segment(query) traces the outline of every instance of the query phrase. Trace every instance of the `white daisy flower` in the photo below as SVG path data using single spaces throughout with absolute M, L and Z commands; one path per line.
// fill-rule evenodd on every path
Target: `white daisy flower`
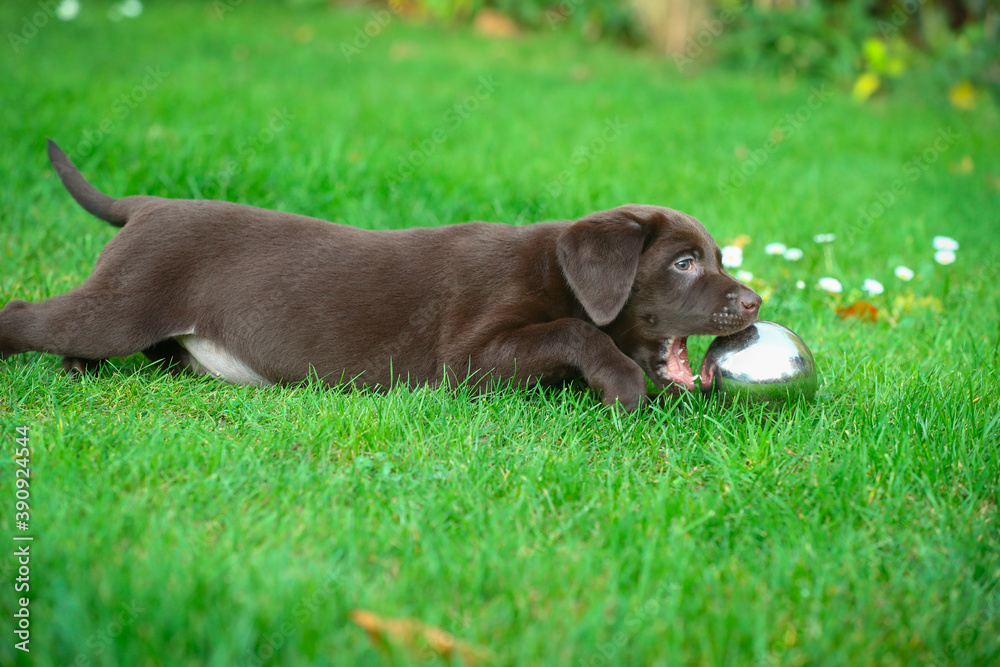
M 78 17 L 80 13 L 81 7 L 78 0 L 62 0 L 55 12 L 58 19 L 65 21 L 71 21 Z
M 813 237 L 815 242 L 819 244 L 830 243 L 834 241 L 837 236 L 833 233 L 821 233 L 823 234 L 818 234 Z
M 879 281 L 872 279 L 865 279 L 862 289 L 870 295 L 875 296 L 884 293 L 884 286 Z
M 797 280 L 796 283 L 796 287 L 799 289 L 803 289 L 806 287 L 806 283 L 802 280 Z
M 959 244 L 955 239 L 945 236 L 935 236 L 933 240 L 933 246 L 936 251 L 955 251 L 959 249 Z
M 842 293 L 842 286 L 839 280 L 831 277 L 823 277 L 818 282 L 818 286 L 822 289 L 830 293 Z
M 955 252 L 951 250 L 938 250 L 934 256 L 936 262 L 942 265 L 949 265 L 955 262 L 956 258 Z
M 804 253 L 802 249 L 792 247 L 794 248 L 789 248 L 784 252 L 783 256 L 786 260 L 791 261 L 798 261 L 802 258 Z
M 736 275 L 737 279 L 742 282 L 748 282 L 754 278 L 753 273 L 745 270 L 739 270 Z
M 765 252 L 769 255 L 782 255 L 786 252 L 787 248 L 785 244 L 778 242 L 768 244 L 765 248 Z
M 908 281 L 912 280 L 915 274 L 912 270 L 905 266 L 897 266 L 894 272 L 896 277 L 904 281 Z
M 725 267 L 730 268 L 737 268 L 742 265 L 743 253 L 742 249 L 737 246 L 724 246 L 722 249 L 722 262 Z

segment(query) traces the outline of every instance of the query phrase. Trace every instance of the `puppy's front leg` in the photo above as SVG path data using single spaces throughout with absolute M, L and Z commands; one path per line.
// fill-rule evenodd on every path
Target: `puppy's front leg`
M 473 367 L 505 379 L 513 378 L 519 383 L 535 381 L 545 377 L 557 379 L 582 375 L 585 380 L 600 396 L 605 405 L 619 405 L 627 411 L 633 411 L 646 396 L 646 377 L 640 366 L 620 351 L 609 336 L 594 326 L 578 319 L 566 318 L 551 322 L 531 325 L 491 336 L 490 341 L 471 359 Z

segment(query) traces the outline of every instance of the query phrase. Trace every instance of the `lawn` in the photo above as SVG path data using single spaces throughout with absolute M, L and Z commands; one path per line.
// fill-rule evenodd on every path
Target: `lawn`
M 107 193 L 219 198 L 381 229 L 481 220 L 516 222 L 573 218 L 631 201 L 672 206 L 699 217 L 721 244 L 741 242 L 751 285 L 766 297 L 761 316 L 797 330 L 814 351 L 823 382 L 814 404 L 730 407 L 692 394 L 625 415 L 603 408 L 580 387 L 476 396 L 430 389 L 351 393 L 311 386 L 251 388 L 162 374 L 137 357 L 115 361 L 94 377 L 67 379 L 54 356 L 28 353 L 0 363 L 0 436 L 5 448 L 0 501 L 5 546 L 0 564 L 0 665 L 443 665 L 427 640 L 406 641 L 397 625 L 374 642 L 352 618 L 355 609 L 441 628 L 474 648 L 461 662 L 503 665 L 987 665 L 1000 661 L 1000 377 L 1000 115 L 985 97 L 970 111 L 954 109 L 942 91 L 906 84 L 861 106 L 842 87 L 706 68 L 697 76 L 679 73 L 673 61 L 556 32 L 505 40 L 394 18 L 362 40 L 370 12 L 256 2 L 149 2 L 141 18 L 112 22 L 88 0 L 78 20 L 25 27 L 44 2 L 3 3 L 0 126 L 0 301 L 45 299 L 80 284 L 115 229 L 84 214 L 64 191 L 44 155 L 44 137 L 57 139 L 96 185 Z M 15 529 L 16 428 L 27 427 L 30 452 L 30 530 Z M 14 613 L 22 596 L 30 598 L 30 655 L 15 650 Z M 14 535 L 30 534 L 30 591 L 14 593 L 19 572 Z M 954 264 L 936 264 L 931 240 L 941 234 L 960 241 Z M 876 322 L 837 313 L 861 298 L 878 309 Z M 764 252 L 775 241 L 804 251 L 797 262 Z M 885 292 L 871 297 L 860 290 L 866 278 L 881 281 Z M 816 287 L 822 277 L 841 281 L 839 295 Z M 913 269 L 912 281 L 895 277 L 898 265 Z M 710 341 L 691 342 L 695 361 Z

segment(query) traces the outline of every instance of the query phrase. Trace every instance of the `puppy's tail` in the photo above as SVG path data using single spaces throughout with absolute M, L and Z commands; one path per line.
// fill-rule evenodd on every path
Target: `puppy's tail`
M 114 205 L 117 200 L 99 191 L 84 178 L 78 169 L 64 152 L 52 139 L 48 139 L 48 156 L 56 172 L 59 176 L 63 184 L 79 205 L 89 213 L 117 227 L 123 227 L 127 220 L 127 214 Z

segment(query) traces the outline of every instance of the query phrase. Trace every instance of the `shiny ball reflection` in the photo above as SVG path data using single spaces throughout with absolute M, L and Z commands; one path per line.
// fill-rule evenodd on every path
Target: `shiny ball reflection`
M 801 397 L 808 401 L 814 398 L 819 383 L 814 358 L 802 339 L 786 327 L 769 321 L 760 321 L 732 335 L 718 337 L 709 345 L 701 369 L 701 385 L 704 391 L 718 392 L 729 397 L 744 397 L 754 400 L 770 402 L 795 400 Z

